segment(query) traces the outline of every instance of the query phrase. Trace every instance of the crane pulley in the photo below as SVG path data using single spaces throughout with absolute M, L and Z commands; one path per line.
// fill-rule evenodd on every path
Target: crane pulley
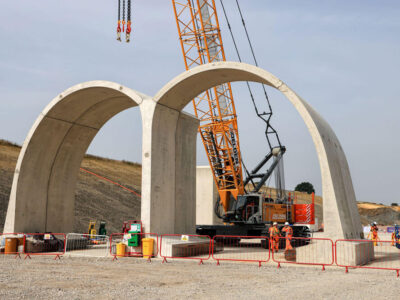
M 126 43 L 130 42 L 131 26 L 131 0 L 122 0 L 122 20 L 121 17 L 121 0 L 118 0 L 118 13 L 117 34 L 117 40 L 121 42 L 121 32 L 125 32 L 126 34 Z M 125 16 L 125 7 L 126 9 L 126 19 Z M 126 32 L 125 29 L 125 24 L 127 25 L 126 28 Z M 121 25 L 122 23 L 122 27 L 121 29 Z

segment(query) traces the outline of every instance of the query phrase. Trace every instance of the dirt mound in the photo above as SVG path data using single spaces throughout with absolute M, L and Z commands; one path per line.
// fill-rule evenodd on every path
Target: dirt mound
M 367 225 L 374 221 L 381 225 L 391 225 L 396 223 L 400 223 L 400 211 L 398 207 L 394 207 L 386 206 L 381 204 L 367 203 L 358 203 L 358 211 L 362 217 L 362 221 L 363 225 Z

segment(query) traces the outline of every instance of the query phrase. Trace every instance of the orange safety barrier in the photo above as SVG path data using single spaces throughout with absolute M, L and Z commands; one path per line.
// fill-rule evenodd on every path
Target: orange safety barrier
M 0 233 L 0 255 L 14 255 L 15 260 L 17 257 L 21 259 L 21 253 L 23 253 L 24 238 L 24 234 L 22 233 Z
M 152 257 L 158 257 L 158 247 L 159 239 L 158 234 L 152 233 L 115 233 L 110 235 L 110 243 L 109 241 L 110 249 L 109 247 L 110 254 L 113 258 L 113 261 L 121 257 L 146 257 L 150 263 Z M 150 255 L 146 253 L 146 249 L 147 245 L 142 240 L 146 238 L 153 239 L 153 248 Z M 122 245 L 118 246 L 118 244 L 124 244 Z
M 53 259 L 61 259 L 61 256 L 65 254 L 66 248 L 66 235 L 63 233 L 26 233 L 24 236 L 24 249 L 25 259 L 30 258 L 34 255 L 43 255 L 50 256 L 54 255 L 56 257 Z
M 199 235 L 190 235 L 168 234 L 164 234 L 160 236 L 160 255 L 163 259 L 163 263 L 168 261 L 166 259 L 182 259 L 199 260 L 199 264 L 203 264 L 203 261 L 208 260 L 211 256 L 212 241 L 209 236 Z
M 400 251 L 392 241 L 384 241 L 378 240 L 376 243 L 371 240 L 350 240 L 340 239 L 335 241 L 335 261 L 337 266 L 345 268 L 345 272 L 348 273 L 349 268 L 377 269 L 384 270 L 391 270 L 396 271 L 397 277 L 399 277 L 400 269 Z
M 272 260 L 278 264 L 278 269 L 284 263 L 308 265 L 318 265 L 322 266 L 322 270 L 325 270 L 325 266 L 330 266 L 334 264 L 334 244 L 331 239 L 321 238 L 307 238 L 293 237 L 289 238 L 281 237 L 279 239 L 278 251 L 277 251 L 271 247 L 270 251 L 272 254 Z
M 269 238 L 265 236 L 237 236 L 217 235 L 212 240 L 213 244 L 212 251 L 212 258 L 217 261 L 217 265 L 219 265 L 221 261 L 253 262 L 258 262 L 260 267 L 263 262 L 268 262 L 270 258 L 270 253 L 268 249 L 269 242 Z

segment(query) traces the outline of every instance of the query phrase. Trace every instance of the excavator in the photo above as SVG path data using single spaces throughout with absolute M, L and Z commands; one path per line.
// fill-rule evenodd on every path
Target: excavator
M 197 234 L 213 236 L 218 235 L 231 235 L 262 236 L 266 235 L 272 222 L 276 222 L 281 225 L 287 222 L 293 223 L 294 236 L 301 237 L 309 237 L 308 227 L 303 224 L 296 224 L 304 214 L 305 207 L 300 204 L 294 204 L 292 199 L 287 195 L 284 188 L 283 157 L 286 151 L 286 147 L 282 145 L 277 132 L 271 124 L 272 108 L 264 85 L 261 85 L 266 99 L 268 112 L 260 112 L 257 106 L 249 82 L 247 86 L 257 115 L 266 125 L 265 134 L 269 146 L 268 153 L 253 170 L 248 171 L 243 162 L 240 146 L 236 111 L 231 84 L 227 83 L 215 87 L 201 94 L 192 101 L 195 115 L 200 121 L 199 131 L 219 195 L 218 199 L 215 204 L 215 214 L 223 221 L 223 225 L 197 225 L 196 230 Z M 215 0 L 171 0 L 176 21 L 182 53 L 186 70 L 203 64 L 217 62 L 226 60 Z M 131 1 L 122 0 L 118 0 L 118 15 L 117 40 L 121 41 L 121 25 L 128 24 L 126 41 L 129 42 L 131 31 Z M 277 187 L 277 194 L 274 199 L 265 195 L 261 191 L 274 173 Z M 238 0 L 236 0 L 237 6 L 254 59 L 254 63 L 258 65 Z M 231 28 L 223 1 L 220 1 L 240 62 L 241 58 Z M 127 14 L 128 18 L 125 22 L 125 7 L 129 7 Z M 120 18 L 121 2 L 123 10 L 123 19 Z M 267 167 L 266 171 L 260 171 Z M 246 177 L 242 176 L 245 171 Z

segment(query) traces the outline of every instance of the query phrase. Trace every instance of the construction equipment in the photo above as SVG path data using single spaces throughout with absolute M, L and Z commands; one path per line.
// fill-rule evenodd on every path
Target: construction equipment
M 98 231 L 99 235 L 105 235 L 103 236 L 107 235 L 106 224 L 106 222 L 105 221 L 101 221 L 99 226 L 99 230 Z
M 197 234 L 216 235 L 264 235 L 268 232 L 269 224 L 276 221 L 281 224 L 287 221 L 293 224 L 296 220 L 293 201 L 286 194 L 284 187 L 283 162 L 282 158 L 287 149 L 281 145 L 277 132 L 271 125 L 272 109 L 264 85 L 262 85 L 267 102 L 269 111 L 260 113 L 256 105 L 249 83 L 247 84 L 257 116 L 265 122 L 266 126 L 265 132 L 269 147 L 269 152 L 259 164 L 249 173 L 244 166 L 240 149 L 236 111 L 230 82 L 215 87 L 203 93 L 193 100 L 194 113 L 200 121 L 199 132 L 203 142 L 219 194 L 219 198 L 215 206 L 215 212 L 227 225 L 197 225 Z M 172 0 L 185 66 L 187 70 L 199 65 L 226 60 L 216 6 L 215 0 Z M 267 198 L 259 191 L 271 176 L 275 171 L 275 181 L 278 191 L 277 199 Z M 257 62 L 244 20 L 238 1 L 236 2 L 256 66 Z M 308 226 L 293 226 L 294 236 L 308 236 Z M 222 0 L 221 4 L 228 22 L 228 27 L 233 35 Z M 266 172 L 260 171 L 267 163 L 271 163 Z M 241 59 L 235 40 L 233 39 L 239 60 Z M 276 146 L 272 146 L 271 136 L 275 136 Z M 243 178 L 243 167 L 246 171 L 247 179 Z
M 96 234 L 97 233 L 95 228 L 96 224 L 96 221 L 90 221 L 89 224 L 88 230 L 88 234 L 90 238 L 93 238 Z

